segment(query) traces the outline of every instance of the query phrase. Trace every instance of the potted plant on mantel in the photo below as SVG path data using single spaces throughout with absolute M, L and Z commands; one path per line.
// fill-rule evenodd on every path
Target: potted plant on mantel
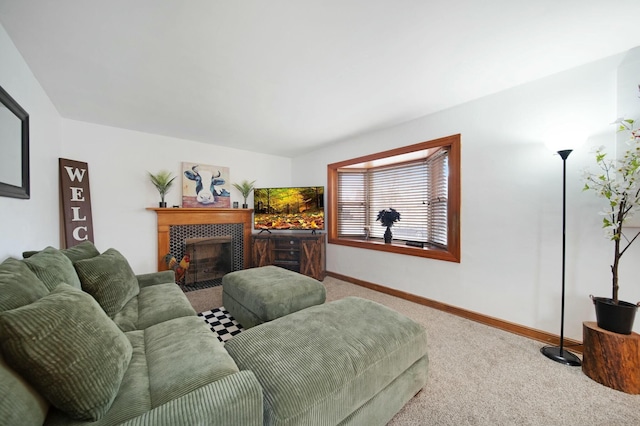
M 148 175 L 152 183 L 156 188 L 160 194 L 161 200 L 159 203 L 159 207 L 166 208 L 165 195 L 170 189 L 176 176 L 172 177 L 170 172 L 166 171 L 162 171 L 154 175 L 148 171 Z
M 609 159 L 601 146 L 595 152 L 596 162 L 600 169 L 597 174 L 586 170 L 584 191 L 593 190 L 598 196 L 607 199 L 607 205 L 603 211 L 603 228 L 607 236 L 614 244 L 614 255 L 611 267 L 612 277 L 612 298 L 590 296 L 595 306 L 597 323 L 600 328 L 620 334 L 631 334 L 636 312 L 639 305 L 619 300 L 618 295 L 619 290 L 618 275 L 619 261 L 640 234 L 639 232 L 629 239 L 624 233 L 623 226 L 628 219 L 640 210 L 640 129 L 634 129 L 634 119 L 618 119 L 614 124 L 618 124 L 618 131 L 629 135 L 629 148 L 619 160 Z
M 243 202 L 242 208 L 248 208 L 247 199 L 253 190 L 255 181 L 249 182 L 247 180 L 243 180 L 240 184 L 236 183 L 233 184 L 234 187 L 240 191 L 244 199 L 244 204 Z
M 386 244 L 390 244 L 392 241 L 392 235 L 391 228 L 395 222 L 400 220 L 400 213 L 392 208 L 380 210 L 376 219 L 376 220 L 381 222 L 382 226 L 386 226 L 386 230 L 384 236 L 384 240 Z

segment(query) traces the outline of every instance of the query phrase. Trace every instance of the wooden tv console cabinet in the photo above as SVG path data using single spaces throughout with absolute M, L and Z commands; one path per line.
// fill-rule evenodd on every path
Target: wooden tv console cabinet
M 326 267 L 325 258 L 325 234 L 301 233 L 279 234 L 252 234 L 253 267 L 272 265 L 279 266 L 309 276 L 318 280 L 324 280 Z

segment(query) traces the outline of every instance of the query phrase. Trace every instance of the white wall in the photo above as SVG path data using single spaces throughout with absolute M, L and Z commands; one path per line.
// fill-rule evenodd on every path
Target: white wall
M 21 258 L 22 251 L 61 246 L 60 227 L 58 173 L 58 157 L 88 162 L 92 203 L 95 244 L 102 251 L 113 246 L 124 253 L 137 273 L 155 271 L 157 249 L 156 214 L 144 208 L 158 206 L 159 196 L 146 175 L 147 171 L 154 172 L 166 169 L 179 176 L 181 162 L 198 162 L 229 167 L 231 182 L 257 179 L 256 186 L 288 186 L 291 182 L 291 159 L 260 154 L 201 143 L 62 119 L 1 25 L 0 27 L 0 84 L 30 114 L 30 134 L 31 198 L 27 200 L 0 197 L 0 262 L 9 256 Z M 168 205 L 180 204 L 181 190 L 179 182 L 166 197 Z M 241 194 L 232 188 L 232 200 L 242 203 Z
M 21 258 L 22 251 L 37 248 L 42 248 L 48 245 L 58 246 L 59 238 L 59 222 L 57 160 L 61 145 L 61 120 L 56 110 L 1 25 L 0 26 L 0 84 L 30 116 L 30 158 L 31 198 L 27 200 L 0 197 L 0 261 L 9 256 Z
M 63 132 L 62 157 L 88 163 L 89 170 L 95 244 L 101 251 L 112 246 L 123 253 L 137 273 L 155 271 L 157 267 L 157 241 L 156 212 L 146 210 L 147 207 L 157 207 L 160 199 L 157 191 L 149 181 L 147 171 L 154 173 L 165 169 L 177 176 L 175 184 L 165 198 L 168 206 L 181 205 L 181 162 L 188 162 L 229 167 L 231 183 L 257 179 L 256 186 L 288 186 L 291 180 L 291 159 L 255 153 L 224 147 L 64 119 Z M 232 201 L 243 202 L 242 196 L 236 189 L 231 188 Z M 252 206 L 252 196 L 247 200 Z
M 349 140 L 295 159 L 293 163 L 294 184 L 306 182 L 326 182 L 326 164 L 458 133 L 462 134 L 462 169 L 461 264 L 334 245 L 327 247 L 327 270 L 404 291 L 504 320 L 557 334 L 560 327 L 562 212 L 562 160 L 547 149 L 543 143 L 568 128 L 573 138 L 584 134 L 589 139 L 567 160 L 567 250 L 565 336 L 582 340 L 582 321 L 596 320 L 589 294 L 610 297 L 610 266 L 613 244 L 606 240 L 600 228 L 602 202 L 591 193 L 582 192 L 581 170 L 593 163 L 590 147 L 603 144 L 613 149 L 615 144 L 615 128 L 609 125 L 616 117 L 616 75 L 622 54 L 385 130 Z M 623 259 L 621 275 L 621 298 L 634 302 L 640 300 L 640 288 L 638 282 L 640 247 L 639 243 Z

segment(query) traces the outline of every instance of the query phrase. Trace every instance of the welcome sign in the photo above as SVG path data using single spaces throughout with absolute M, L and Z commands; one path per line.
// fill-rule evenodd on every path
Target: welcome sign
M 64 241 L 65 248 L 70 248 L 84 241 L 89 241 L 94 242 L 91 208 L 89 177 L 88 167 L 87 163 L 59 158 L 59 171 L 61 203 L 63 211 L 62 216 L 65 240 Z

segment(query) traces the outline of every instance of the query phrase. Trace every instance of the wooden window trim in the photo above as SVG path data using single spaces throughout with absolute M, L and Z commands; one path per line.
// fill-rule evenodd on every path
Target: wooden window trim
M 460 263 L 460 219 L 461 197 L 461 138 L 460 134 L 450 136 L 360 157 L 327 165 L 328 189 L 327 193 L 328 233 L 328 243 L 333 244 L 428 258 Z M 447 221 L 447 249 L 443 249 L 431 247 L 413 247 L 398 243 L 386 244 L 384 242 L 338 237 L 338 226 L 336 218 L 338 217 L 337 203 L 338 191 L 338 169 L 352 165 L 442 146 L 449 146 L 448 214 Z

